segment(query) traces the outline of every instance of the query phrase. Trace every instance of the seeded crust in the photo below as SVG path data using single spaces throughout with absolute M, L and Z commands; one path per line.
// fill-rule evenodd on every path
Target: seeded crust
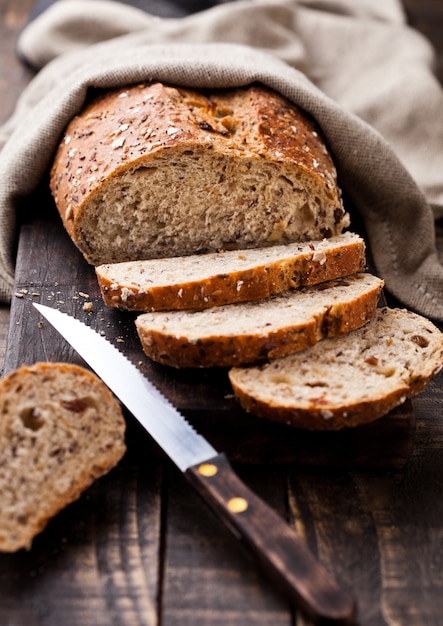
M 408 398 L 420 393 L 443 366 L 443 333 L 428 320 L 405 309 L 380 308 L 371 322 L 343 337 L 326 339 L 312 348 L 259 367 L 234 368 L 228 373 L 236 398 L 247 411 L 261 417 L 309 430 L 335 430 L 367 423 L 381 417 Z
M 260 86 L 206 93 L 156 83 L 139 85 L 104 93 L 98 97 L 68 124 L 54 161 L 50 184 L 55 201 L 67 231 L 88 262 L 95 265 L 125 261 L 187 255 L 227 249 L 253 248 L 299 241 L 316 240 L 340 234 L 349 224 L 349 216 L 344 210 L 333 163 L 317 127 L 309 117 L 280 95 Z
M 136 326 L 145 355 L 156 361 L 177 368 L 194 367 L 230 366 L 277 358 L 313 345 L 324 337 L 341 335 L 366 323 L 374 314 L 384 281 L 372 275 L 363 273 L 310 287 L 285 292 L 265 300 L 221 306 L 202 310 L 145 313 L 136 318 Z
M 124 434 L 125 424 L 120 407 L 104 384 L 92 373 L 75 365 L 59 363 L 38 363 L 29 367 L 23 366 L 0 380 L 0 552 L 14 552 L 22 548 L 30 549 L 33 539 L 56 513 L 77 498 L 94 480 L 108 472 L 118 462 L 125 452 Z
M 356 234 L 348 233 L 320 241 L 273 246 L 269 248 L 222 252 L 199 255 L 101 265 L 95 268 L 103 299 L 106 305 L 133 311 L 147 311 L 199 309 L 266 298 L 290 289 L 316 284 L 363 271 L 366 263 L 364 240 Z

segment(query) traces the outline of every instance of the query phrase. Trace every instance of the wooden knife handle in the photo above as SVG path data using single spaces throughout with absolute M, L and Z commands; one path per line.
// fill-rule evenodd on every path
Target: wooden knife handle
M 185 475 L 204 499 L 212 508 L 236 537 L 246 544 L 258 560 L 265 574 L 269 575 L 295 604 L 300 609 L 304 611 L 315 624 L 325 624 L 350 625 L 355 623 L 356 615 L 356 604 L 351 595 L 340 589 L 332 577 L 316 559 L 302 539 L 283 520 L 279 515 L 245 485 L 234 472 L 224 454 L 220 454 L 210 460 L 186 470 Z

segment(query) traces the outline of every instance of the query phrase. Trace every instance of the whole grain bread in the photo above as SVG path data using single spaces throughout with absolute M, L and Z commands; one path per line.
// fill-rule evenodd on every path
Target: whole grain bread
M 67 231 L 88 262 L 95 265 L 125 261 L 186 255 L 223 249 L 259 247 L 297 241 L 316 240 L 340 234 L 349 224 L 349 216 L 344 210 L 333 162 L 317 127 L 310 117 L 280 95 L 259 85 L 231 90 L 203 92 L 157 83 L 142 84 L 99 94 L 68 126 L 54 160 L 50 184 L 55 201 Z
M 125 451 L 124 435 L 125 425 L 120 406 L 102 381 L 89 371 L 72 364 L 54 363 L 37 363 L 32 366 L 24 366 L 0 379 L 0 551 L 11 552 L 30 547 L 33 539 L 56 513 L 77 498 L 92 482 L 115 466 Z
M 326 339 L 312 348 L 257 367 L 234 368 L 228 373 L 236 398 L 247 411 L 261 417 L 312 430 L 333 430 L 360 425 L 374 420 L 386 414 L 396 406 L 422 391 L 443 366 L 443 333 L 428 320 L 412 312 L 402 309 L 390 309 L 385 307 L 378 310 L 372 321 L 363 327 L 339 338 Z
M 103 299 L 106 305 L 133 311 L 146 311 L 200 309 L 238 302 L 257 300 L 294 288 L 316 284 L 340 277 L 364 271 L 366 262 L 364 241 L 360 236 L 347 232 L 341 235 L 318 241 L 273 246 L 269 248 L 222 252 L 102 265 L 95 268 Z
M 145 354 L 155 361 L 174 367 L 196 367 L 229 366 L 255 362 L 265 359 L 274 359 L 311 346 L 324 337 L 341 335 L 366 323 L 374 314 L 383 284 L 382 280 L 370 274 L 362 273 L 337 279 L 320 285 L 293 290 L 262 300 L 221 306 L 201 310 L 142 313 L 136 320 L 136 326 Z

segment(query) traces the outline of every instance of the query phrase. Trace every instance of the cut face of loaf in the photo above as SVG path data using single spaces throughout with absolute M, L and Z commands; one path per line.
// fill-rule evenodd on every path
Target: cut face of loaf
M 236 397 L 246 410 L 259 416 L 298 427 L 314 430 L 334 430 L 370 422 L 384 415 L 410 397 L 422 391 L 443 365 L 443 334 L 428 320 L 407 310 L 382 308 L 378 310 L 373 320 L 362 328 L 354 331 L 343 337 L 326 339 L 312 348 L 259 367 L 234 368 L 228 373 Z
M 125 424 L 120 407 L 104 384 L 92 373 L 78 366 L 59 363 L 38 363 L 30 367 L 24 366 L 0 380 L 0 551 L 11 552 L 30 547 L 33 539 L 56 513 L 75 499 L 96 479 L 109 471 L 119 460 L 125 452 L 124 434 Z
M 127 310 L 144 311 L 199 309 L 261 299 L 296 287 L 312 285 L 343 276 L 360 272 L 365 269 L 365 246 L 361 237 L 351 233 L 345 233 L 338 236 L 313 242 L 273 246 L 269 248 L 222 252 L 208 254 L 101 265 L 95 270 L 105 304 Z
M 229 366 L 277 358 L 313 345 L 325 337 L 343 334 L 361 326 L 371 319 L 376 309 L 383 281 L 369 274 L 358 274 L 312 287 L 286 292 L 265 300 L 229 305 L 196 311 L 176 311 L 145 313 L 136 318 L 136 326 L 145 354 L 157 362 L 176 367 L 196 367 Z
M 260 86 L 241 89 L 215 91 L 209 94 L 155 83 L 138 85 L 109 92 L 95 100 L 69 124 L 56 156 L 51 175 L 51 190 L 67 231 L 87 260 L 94 265 L 184 255 L 228 249 L 259 247 L 296 241 L 316 240 L 340 234 L 349 224 L 349 216 L 343 208 L 334 165 L 316 126 L 309 117 L 280 95 Z

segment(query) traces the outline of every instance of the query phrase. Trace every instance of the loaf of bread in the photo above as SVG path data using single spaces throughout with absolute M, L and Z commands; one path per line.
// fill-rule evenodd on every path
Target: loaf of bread
M 289 291 L 263 300 L 228 305 L 200 310 L 143 313 L 136 320 L 136 326 L 145 354 L 155 361 L 175 367 L 204 367 L 221 366 L 226 367 L 239 364 L 252 363 L 266 359 L 274 359 L 311 346 L 324 337 L 343 334 L 361 326 L 371 319 L 376 309 L 383 281 L 370 274 L 363 273 L 314 286 Z
M 38 363 L 32 366 L 24 366 L 4 377 L 0 382 L 0 551 L 11 552 L 30 547 L 33 539 L 56 513 L 77 498 L 92 482 L 115 466 L 125 451 L 125 425 L 120 406 L 102 381 L 89 371 L 74 365 L 59 363 Z
M 51 174 L 50 187 L 67 232 L 88 261 L 93 265 L 264 246 L 319 239 L 340 234 L 349 224 L 349 215 L 344 210 L 333 162 L 317 127 L 310 117 L 277 93 L 258 85 L 238 89 L 203 92 L 155 83 L 146 83 L 115 90 L 99 95 L 69 124 L 56 154 Z
M 333 430 L 366 423 L 383 416 L 406 399 L 422 391 L 443 366 L 443 334 L 428 320 L 405 309 L 390 309 L 385 307 L 378 310 L 372 321 L 360 329 L 339 338 L 326 339 L 309 349 L 258 367 L 233 368 L 228 374 L 236 397 L 242 406 L 248 411 L 264 418 L 311 430 Z
M 199 309 L 261 299 L 294 288 L 316 284 L 363 271 L 366 263 L 364 240 L 357 235 L 347 232 L 341 235 L 313 242 L 278 245 L 263 249 L 249 249 L 188 256 L 100 265 L 95 268 L 103 299 L 106 305 L 134 311 L 147 311 Z

